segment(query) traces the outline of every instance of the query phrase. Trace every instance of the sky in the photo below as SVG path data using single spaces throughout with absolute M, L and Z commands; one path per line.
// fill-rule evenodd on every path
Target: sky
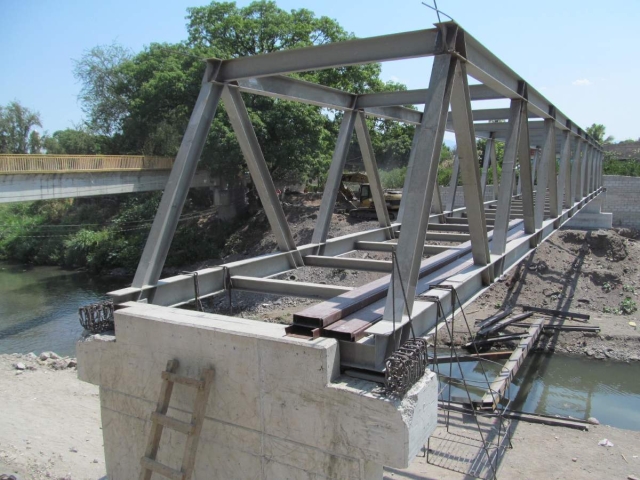
M 640 45 L 640 1 L 634 0 L 440 0 L 438 6 L 535 88 L 575 123 L 584 128 L 594 123 L 602 123 L 616 140 L 640 138 L 640 99 L 636 87 L 640 72 L 637 49 Z M 44 129 L 50 133 L 79 124 L 84 116 L 77 98 L 80 86 L 73 76 L 74 61 L 92 47 L 116 42 L 136 52 L 153 42 L 178 42 L 186 39 L 186 8 L 210 3 L 199 0 L 55 0 L 0 0 L 0 106 L 14 100 L 40 113 Z M 428 28 L 437 21 L 436 14 L 416 0 L 322 0 L 277 0 L 278 5 L 285 10 L 305 8 L 336 20 L 347 30 L 359 37 L 374 36 Z M 383 63 L 383 79 L 402 82 L 409 88 L 424 88 L 428 85 L 430 61 L 425 59 Z M 507 106 L 498 102 L 484 102 L 483 108 Z M 251 2 L 243 0 L 235 3 L 242 7 Z

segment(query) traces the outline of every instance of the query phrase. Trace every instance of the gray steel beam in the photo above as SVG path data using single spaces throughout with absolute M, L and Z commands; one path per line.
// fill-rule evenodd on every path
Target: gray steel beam
M 289 77 L 277 75 L 271 77 L 251 78 L 238 80 L 239 89 L 243 92 L 304 103 L 317 106 L 342 110 L 353 110 L 354 104 L 360 97 L 356 95 L 336 89 Z M 365 113 L 369 116 L 394 120 L 412 124 L 419 124 L 421 120 L 421 112 L 400 106 L 391 106 L 389 107 L 370 107 L 364 108 Z
M 491 253 L 494 255 L 504 255 L 506 248 L 507 236 L 511 211 L 512 191 L 512 187 L 515 176 L 515 168 L 519 147 L 521 140 L 522 116 L 526 109 L 526 102 L 523 100 L 511 100 L 511 111 L 508 124 L 510 129 L 505 146 L 502 168 L 502 176 L 501 180 L 502 188 L 499 195 L 494 227 L 494 233 L 491 245 Z
M 384 107 L 406 105 L 423 105 L 427 94 L 427 89 L 416 89 L 411 90 L 388 92 L 383 92 L 359 95 L 356 104 L 356 108 L 361 109 L 365 109 L 373 107 Z M 505 98 L 484 85 L 469 85 L 471 101 L 500 99 Z M 491 118 L 483 118 L 484 120 L 495 119 L 499 119 L 499 109 L 483 110 L 479 112 L 488 112 L 482 114 L 482 116 L 491 115 Z
M 365 271 L 388 273 L 392 270 L 392 261 L 352 258 L 314 255 L 308 255 L 304 257 L 305 265 L 315 267 L 329 268 L 350 270 Z
M 217 64 L 209 63 L 206 69 L 199 94 L 188 124 L 150 231 L 132 283 L 133 287 L 140 288 L 150 285 L 155 285 L 159 280 L 186 198 L 214 116 L 222 93 L 222 86 L 209 83 L 210 78 L 216 73 Z
M 449 190 L 445 208 L 450 212 L 454 210 L 455 206 L 455 202 L 458 183 L 459 177 L 460 165 L 458 153 L 454 156 L 454 160 L 452 170 L 452 174 L 450 179 Z
M 580 184 L 581 162 L 581 149 L 584 142 L 580 138 L 576 137 L 575 142 L 575 146 L 573 154 L 573 158 L 571 172 L 571 205 L 576 202 L 582 200 Z
M 497 158 L 496 151 L 495 138 L 491 146 L 491 163 L 493 186 L 493 197 L 492 195 L 493 200 L 497 200 L 499 194 L 500 186 L 500 178 L 498 174 L 497 165 Z
M 521 187 L 521 197 L 520 201 L 522 204 L 524 230 L 526 234 L 531 234 L 535 232 L 534 207 L 533 190 L 534 192 L 533 179 L 533 174 L 531 162 L 530 147 L 530 141 L 528 129 L 529 124 L 525 115 L 521 115 L 521 128 L 520 132 L 521 138 L 519 145 L 518 156 L 520 169 Z
M 352 40 L 321 45 L 280 51 L 249 57 L 241 57 L 223 61 L 221 65 L 218 80 L 226 82 L 243 78 L 258 77 L 331 68 L 343 66 L 437 55 L 443 51 L 440 29 L 428 29 L 417 31 Z
M 479 162 L 477 156 L 477 151 L 466 67 L 465 62 L 457 62 L 451 96 L 451 115 L 455 131 L 456 143 L 460 166 L 465 201 L 469 222 L 469 231 L 471 236 L 472 254 L 475 265 L 484 266 L 489 264 L 490 257 L 484 208 L 484 201 L 480 181 Z M 490 284 L 492 279 L 489 271 L 485 270 L 482 277 L 486 284 Z M 458 38 L 458 50 L 464 50 L 464 32 Z M 509 190 L 507 195 L 511 196 L 513 190 Z
M 506 98 L 515 99 L 522 98 L 518 91 L 519 83 L 524 80 L 473 37 L 465 32 L 466 38 L 466 51 L 467 69 L 470 75 L 474 78 Z M 553 119 L 556 127 L 563 131 L 568 130 L 592 143 L 591 139 L 587 137 L 581 129 L 577 128 L 573 122 L 568 122 L 569 119 L 560 112 L 556 110 L 553 116 L 550 113 L 554 106 L 532 86 L 528 86 L 528 111 L 538 117 L 548 119 Z
M 225 108 L 241 149 L 260 199 L 279 248 L 283 252 L 290 252 L 290 263 L 292 268 L 304 265 L 295 244 L 269 171 L 240 92 L 237 86 L 225 85 L 222 95 Z
M 484 153 L 481 180 L 481 185 L 483 196 L 486 189 L 488 168 L 491 161 L 491 149 L 495 141 L 493 135 L 488 139 L 486 141 Z
M 363 161 L 371 189 L 372 199 L 379 223 L 381 228 L 387 228 L 388 236 L 389 239 L 393 238 L 393 233 L 389 228 L 391 224 L 381 183 L 379 173 L 371 140 L 364 113 L 357 112 L 355 122 L 355 129 L 362 156 Z
M 560 172 L 558 180 L 558 195 L 557 212 L 561 212 L 565 208 L 570 208 L 573 203 L 571 196 L 570 160 L 571 156 L 571 138 L 572 134 L 568 131 L 563 132 L 563 146 L 560 159 Z
M 546 139 L 542 149 L 541 158 L 537 170 L 537 175 L 538 181 L 536 190 L 534 218 L 536 231 L 542 227 L 547 186 L 549 189 L 549 194 L 552 211 L 556 208 L 552 205 L 556 202 L 556 197 L 552 192 L 556 179 L 555 175 L 550 178 L 551 169 L 555 170 L 556 149 L 555 138 L 555 123 L 553 119 L 545 119 L 546 135 Z M 551 215 L 554 217 L 558 215 Z
M 357 114 L 354 110 L 345 111 L 338 135 L 337 141 L 324 190 L 317 221 L 312 238 L 312 243 L 319 244 L 324 244 L 327 240 L 330 224 L 341 182 L 347 155 L 349 147 L 353 134 Z
M 440 186 L 436 183 L 433 194 L 432 203 L 431 214 L 440 214 L 444 213 L 444 211 L 440 189 Z
M 316 299 L 329 299 L 343 294 L 353 290 L 353 288 L 340 286 L 319 284 L 272 279 L 243 276 L 230 276 L 231 289 L 251 292 Z
M 358 250 L 370 251 L 389 252 L 395 251 L 397 248 L 397 241 L 383 242 L 378 242 L 360 241 L 356 243 L 355 248 Z M 424 244 L 423 255 L 435 255 L 449 250 L 462 248 L 460 247 Z
M 394 267 L 395 273 L 392 286 L 387 295 L 384 314 L 384 319 L 390 320 L 401 319 L 405 311 L 411 312 L 413 307 L 415 292 L 433 194 L 437 177 L 437 171 L 442 145 L 456 64 L 458 59 L 446 54 L 434 57 L 429 87 L 425 104 L 422 123 L 416 130 L 409 162 L 411 169 L 406 180 L 403 198 L 406 208 L 401 219 L 409 218 L 411 221 L 404 221 L 398 245 L 397 255 L 398 269 Z M 448 29 L 449 36 L 447 44 L 453 47 L 457 29 Z

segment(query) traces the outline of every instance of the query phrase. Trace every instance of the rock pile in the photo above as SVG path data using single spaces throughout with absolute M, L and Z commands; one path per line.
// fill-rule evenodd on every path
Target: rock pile
M 13 354 L 17 361 L 13 365 L 14 368 L 20 372 L 27 370 L 35 370 L 39 367 L 47 367 L 54 370 L 63 370 L 77 367 L 77 362 L 75 358 L 67 357 L 62 357 L 54 352 L 47 351 L 37 355 L 33 352 L 26 354 Z

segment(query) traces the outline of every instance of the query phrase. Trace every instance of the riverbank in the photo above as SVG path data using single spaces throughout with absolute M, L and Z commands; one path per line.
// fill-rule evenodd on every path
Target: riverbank
M 613 230 L 590 232 L 563 229 L 541 245 L 535 251 L 478 297 L 465 311 L 472 334 L 477 331 L 476 322 L 489 317 L 504 309 L 512 309 L 514 315 L 523 312 L 524 305 L 589 315 L 589 320 L 547 317 L 536 314 L 523 322 L 527 323 L 536 318 L 545 318 L 548 323 L 577 327 L 584 326 L 600 326 L 600 332 L 547 331 L 535 346 L 536 351 L 555 352 L 588 356 L 599 360 L 640 361 L 640 317 L 638 309 L 640 286 L 640 246 L 635 233 L 628 230 Z M 462 322 L 458 322 L 454 337 L 454 344 L 461 345 L 469 341 L 471 336 Z M 516 342 L 495 343 L 494 350 L 509 350 L 515 348 Z M 446 344 L 451 341 L 443 328 L 438 342 Z M 522 333 L 522 328 L 508 327 L 502 332 L 509 334 Z
M 0 426 L 0 474 L 13 474 L 20 480 L 63 480 L 106 480 L 100 418 L 98 387 L 77 380 L 75 366 L 59 370 L 53 369 L 57 359 L 43 361 L 26 355 L 0 355 L 0 381 L 3 405 Z M 593 426 L 586 432 L 520 422 L 515 428 L 512 450 L 508 451 L 499 473 L 499 478 L 539 479 L 563 478 L 588 479 L 617 478 L 626 479 L 629 474 L 640 478 L 640 432 L 624 430 L 601 425 Z M 384 479 L 453 480 L 466 478 L 459 474 L 428 465 L 424 458 L 417 457 L 408 470 L 386 470 Z M 597 443 L 605 437 L 613 443 L 614 447 L 600 447 Z M 16 370 L 16 363 L 24 363 L 25 370 Z

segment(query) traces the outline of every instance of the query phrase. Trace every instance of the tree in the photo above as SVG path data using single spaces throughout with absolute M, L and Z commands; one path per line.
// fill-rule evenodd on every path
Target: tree
M 595 124 L 595 123 L 586 129 L 587 133 L 593 137 L 596 141 L 602 144 L 609 144 L 614 142 L 614 137 L 610 135 L 605 138 L 606 127 L 601 124 Z
M 110 45 L 95 47 L 84 53 L 80 60 L 75 61 L 74 76 L 83 84 L 79 96 L 83 110 L 89 117 L 93 130 L 108 135 L 120 131 L 122 119 L 126 116 L 128 108 L 123 90 L 126 80 L 118 67 L 127 60 L 131 58 L 131 53 L 123 47 L 114 43 Z
M 82 127 L 79 128 L 62 130 L 54 132 L 51 136 L 44 139 L 43 145 L 48 154 L 59 154 L 92 155 L 109 153 L 109 141 L 108 137 L 95 134 Z
M 11 153 L 24 154 L 29 153 L 32 139 L 34 148 L 38 146 L 39 134 L 31 138 L 34 126 L 42 127 L 41 123 L 39 113 L 22 106 L 18 101 L 12 101 L 5 107 L 0 106 L 0 153 Z
M 257 1 L 239 9 L 234 2 L 217 3 L 189 9 L 187 19 L 188 41 L 177 44 L 152 44 L 136 55 L 128 55 L 120 46 L 96 47 L 77 62 L 76 75 L 84 83 L 80 99 L 89 117 L 89 124 L 100 132 L 111 135 L 112 149 L 119 153 L 176 155 L 198 93 L 205 66 L 203 59 L 213 57 L 225 59 L 354 38 L 336 22 L 326 17 L 317 17 L 307 9 L 284 11 L 271 1 Z M 294 181 L 319 176 L 328 168 L 342 114 L 310 105 L 254 95 L 242 95 L 271 173 L 276 180 Z M 246 169 L 238 143 L 223 108 L 218 108 L 202 157 L 202 164 L 227 178 L 239 175 Z M 298 73 L 296 77 L 356 93 L 363 93 L 406 88 L 400 84 L 384 83 L 380 78 L 381 67 L 379 63 L 313 72 Z M 406 164 L 414 128 L 387 121 L 374 121 L 371 125 L 376 151 L 383 163 Z

